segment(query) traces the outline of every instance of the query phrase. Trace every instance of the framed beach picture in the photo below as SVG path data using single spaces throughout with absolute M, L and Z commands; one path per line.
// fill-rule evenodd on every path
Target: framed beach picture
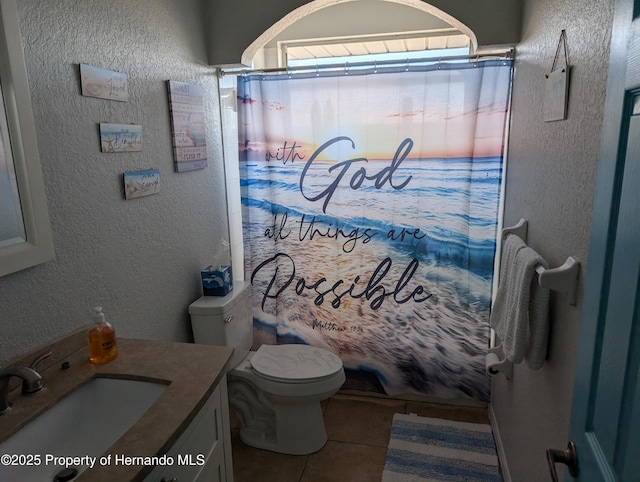
M 152 195 L 160 192 L 160 173 L 158 169 L 149 169 L 149 170 L 126 172 L 123 174 L 125 198 L 126 200 Z
M 174 154 L 175 172 L 183 172 L 207 167 L 207 154 L 205 124 L 204 105 L 201 87 L 196 85 L 167 80 L 171 121 L 172 139 Z
M 129 101 L 128 83 L 128 79 L 126 74 L 84 64 L 80 64 L 81 88 L 82 95 L 86 96 L 123 102 Z
M 105 153 L 138 152 L 143 150 L 142 126 L 130 124 L 120 124 L 100 123 L 101 152 Z

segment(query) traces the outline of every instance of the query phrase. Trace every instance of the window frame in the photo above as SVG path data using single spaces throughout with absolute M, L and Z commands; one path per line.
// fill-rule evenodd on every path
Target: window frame
M 346 50 L 350 49 L 349 45 L 358 45 L 366 49 L 368 44 L 378 44 L 383 43 L 387 49 L 387 52 L 351 53 L 347 55 L 334 55 L 328 52 L 326 56 L 316 57 L 320 61 L 338 57 L 345 58 L 350 56 L 356 58 L 363 55 L 383 55 L 396 53 L 401 56 L 403 52 L 422 55 L 429 50 L 428 43 L 430 39 L 442 39 L 453 38 L 465 37 L 469 40 L 465 46 L 444 47 L 445 50 L 449 48 L 467 48 L 471 52 L 471 40 L 467 35 L 455 28 L 445 28 L 420 31 L 413 31 L 397 33 L 359 35 L 340 37 L 314 38 L 277 41 L 278 66 L 283 68 L 289 66 L 290 58 L 288 49 L 297 48 L 320 48 L 326 51 L 336 47 Z M 406 42 L 417 41 L 425 41 L 428 48 L 415 50 L 407 47 Z M 404 51 L 391 50 L 389 44 L 400 41 L 406 46 Z M 297 62 L 312 65 L 314 61 L 313 57 L 303 60 L 296 60 Z

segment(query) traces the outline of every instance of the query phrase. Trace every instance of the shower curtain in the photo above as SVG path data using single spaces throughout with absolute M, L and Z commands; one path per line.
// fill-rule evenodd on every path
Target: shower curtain
M 238 106 L 240 174 L 246 278 L 252 285 L 255 349 L 262 344 L 302 343 L 325 348 L 341 356 L 347 375 L 346 388 L 396 396 L 407 395 L 488 401 L 490 385 L 483 366 L 490 333 L 488 322 L 492 284 L 497 221 L 512 65 L 508 59 L 352 69 L 317 70 L 273 75 L 257 74 L 238 76 Z

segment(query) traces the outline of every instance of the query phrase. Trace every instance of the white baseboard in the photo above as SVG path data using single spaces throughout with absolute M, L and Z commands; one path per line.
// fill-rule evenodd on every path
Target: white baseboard
M 494 410 L 493 409 L 493 405 L 489 403 L 488 412 L 489 418 L 495 442 L 502 475 L 504 482 L 512 482 L 512 480 L 509 469 L 504 448 L 501 437 Z

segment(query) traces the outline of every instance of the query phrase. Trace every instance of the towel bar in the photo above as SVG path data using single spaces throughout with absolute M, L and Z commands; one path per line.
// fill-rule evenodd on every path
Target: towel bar
M 535 268 L 540 286 L 566 294 L 572 307 L 576 305 L 577 289 L 577 282 L 580 265 L 580 261 L 570 255 L 562 266 L 554 268 L 546 269 L 540 265 Z M 516 225 L 502 229 L 502 237 L 503 241 L 509 234 L 514 234 L 518 236 L 526 243 L 528 224 L 526 219 L 521 219 Z

